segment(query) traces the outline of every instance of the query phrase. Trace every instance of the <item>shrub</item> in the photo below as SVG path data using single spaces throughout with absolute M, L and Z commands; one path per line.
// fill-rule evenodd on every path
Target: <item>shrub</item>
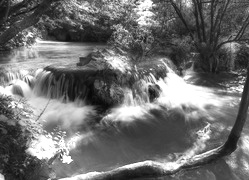
M 19 47 L 25 46 L 29 46 L 33 45 L 38 37 L 41 37 L 41 31 L 34 27 L 30 27 L 18 33 L 16 36 L 3 46 L 0 47 L 1 50 L 10 50 Z
M 242 44 L 236 54 L 235 65 L 235 67 L 236 69 L 241 68 L 247 68 L 248 64 L 249 53 L 249 49 L 248 45 L 244 44 Z
M 177 37 L 173 38 L 172 39 L 171 41 L 173 45 L 171 48 L 171 53 L 169 55 L 170 59 L 174 62 L 175 65 L 179 67 L 180 66 L 185 66 L 185 65 L 190 58 L 190 53 L 192 49 L 192 42 L 190 37 L 188 36 L 186 36 L 182 38 Z
M 222 48 L 218 50 L 217 53 L 217 57 L 219 62 L 218 63 L 218 71 L 227 71 L 232 68 L 230 62 L 231 64 L 230 50 L 226 48 Z
M 126 51 L 131 55 L 133 60 L 135 61 L 139 61 L 144 58 L 144 57 L 149 55 L 152 49 L 154 41 L 154 38 L 152 34 L 151 30 L 145 27 L 131 27 L 127 28 L 120 24 L 113 26 L 114 32 L 111 38 L 108 43 L 115 47 L 120 48 Z
M 12 180 L 19 179 L 17 180 L 41 179 L 41 176 L 47 176 L 49 179 L 49 168 L 48 164 L 44 161 L 37 159 L 37 158 L 26 153 L 29 144 L 35 136 L 42 132 L 41 126 L 36 123 L 30 120 L 32 112 L 29 109 L 24 101 L 20 100 L 16 100 L 10 97 L 0 94 L 0 163 L 0 173 L 4 175 L 6 180 Z

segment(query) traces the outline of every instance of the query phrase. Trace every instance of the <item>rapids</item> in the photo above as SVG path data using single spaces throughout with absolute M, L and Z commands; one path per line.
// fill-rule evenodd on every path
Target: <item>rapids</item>
M 4 77 L 0 72 L 0 92 L 9 95 L 26 98 L 47 134 L 38 138 L 37 142 L 33 143 L 28 152 L 40 158 L 51 158 L 59 151 L 63 151 L 62 161 L 56 159 L 53 165 L 58 178 L 63 178 L 95 171 L 107 171 L 128 164 L 150 159 L 162 162 L 170 162 L 184 154 L 190 156 L 208 150 L 224 142 L 235 120 L 239 102 L 238 96 L 231 96 L 218 89 L 202 87 L 188 84 L 180 77 L 171 71 L 164 77 L 157 80 L 151 74 L 152 80 L 144 79 L 136 88 L 144 93 L 137 95 L 130 89 L 125 89 L 125 97 L 122 104 L 103 111 L 102 107 L 88 103 L 81 98 L 76 97 L 74 101 L 70 101 L 66 96 L 65 90 L 68 85 L 63 79 L 53 80 L 53 74 L 42 69 L 47 65 L 52 64 L 74 63 L 78 62 L 78 56 L 85 55 L 92 51 L 97 46 L 104 46 L 90 44 L 45 42 L 41 41 L 31 49 L 21 50 L 10 55 L 0 55 L 1 68 L 9 68 Z M 248 134 L 249 127 L 247 122 L 239 150 L 229 158 L 220 161 L 213 166 L 209 165 L 192 171 L 180 173 L 169 179 L 243 179 L 248 176 L 249 158 Z M 149 102 L 148 87 L 152 83 L 156 84 L 161 88 L 160 96 L 153 102 Z M 57 86 L 49 87 L 44 91 L 44 78 L 61 84 Z

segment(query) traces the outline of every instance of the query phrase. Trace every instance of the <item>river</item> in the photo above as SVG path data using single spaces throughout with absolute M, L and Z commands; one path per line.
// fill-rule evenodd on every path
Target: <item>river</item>
M 46 41 L 38 41 L 35 45 L 29 48 L 20 48 L 9 53 L 9 52 L 4 53 L 4 52 L 0 53 L 0 63 L 5 65 L 10 64 L 14 68 L 21 65 L 23 69 L 37 68 L 47 66 L 51 64 L 62 64 L 75 63 L 79 61 L 79 57 L 88 55 L 93 50 L 98 47 L 105 47 L 105 44 L 91 43 L 80 43 L 66 42 Z
M 31 153 L 42 158 L 49 158 L 58 150 L 57 146 L 67 146 L 64 161 L 73 161 L 66 163 L 56 160 L 53 166 L 58 178 L 69 177 L 78 174 L 82 174 L 94 171 L 107 171 L 128 164 L 150 159 L 161 162 L 168 162 L 173 161 L 182 154 L 193 155 L 216 147 L 224 142 L 236 118 L 239 101 L 238 96 L 227 95 L 218 89 L 202 87 L 188 84 L 180 77 L 173 73 L 169 73 L 164 79 L 156 80 L 162 91 L 156 102 L 136 103 L 134 99 L 125 102 L 119 106 L 111 108 L 104 114 L 100 114 L 97 106 L 89 105 L 81 100 L 67 101 L 60 99 L 50 99 L 41 95 L 37 96 L 37 77 L 42 77 L 46 73 L 39 70 L 49 65 L 56 65 L 77 63 L 79 56 L 85 56 L 96 48 L 106 47 L 104 44 L 72 43 L 64 42 L 40 41 L 31 48 L 25 48 L 17 50 L 9 54 L 0 54 L 0 67 L 8 69 L 13 81 L 19 77 L 13 75 L 16 71 L 23 73 L 25 77 L 29 72 L 33 72 L 32 76 L 36 77 L 33 89 L 25 86 L 21 82 L 25 97 L 33 108 L 37 116 L 44 110 L 41 117 L 39 118 L 44 128 L 51 136 L 41 137 L 39 142 L 30 149 Z M 247 179 L 249 175 L 249 126 L 247 121 L 244 132 L 237 151 L 227 158 L 221 160 L 214 164 L 205 166 L 198 169 L 180 173 L 173 177 L 164 179 L 215 179 L 219 180 L 236 179 Z M 11 88 L 7 88 L 9 82 L 4 85 L 4 91 L 11 94 Z

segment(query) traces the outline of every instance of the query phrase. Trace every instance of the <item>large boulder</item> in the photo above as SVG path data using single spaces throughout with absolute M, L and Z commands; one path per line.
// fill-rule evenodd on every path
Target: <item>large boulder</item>
M 161 59 L 145 62 L 138 64 L 133 64 L 131 60 L 127 54 L 118 52 L 112 49 L 103 49 L 99 50 L 96 50 L 86 57 L 81 57 L 79 63 L 66 65 L 60 66 L 49 66 L 44 69 L 45 71 L 40 73 L 37 77 L 39 84 L 40 93 L 51 98 L 59 98 L 66 95 L 69 99 L 73 100 L 77 98 L 84 99 L 89 104 L 101 105 L 107 107 L 117 105 L 123 102 L 125 95 L 124 89 L 130 88 L 134 92 L 143 90 L 146 91 L 139 94 L 144 95 L 145 92 L 149 97 L 150 101 L 152 101 L 158 97 L 160 93 L 160 88 L 156 85 L 156 81 L 160 78 L 166 77 L 169 70 L 167 64 L 168 59 Z M 136 85 L 141 79 L 145 82 L 147 88 L 142 88 Z

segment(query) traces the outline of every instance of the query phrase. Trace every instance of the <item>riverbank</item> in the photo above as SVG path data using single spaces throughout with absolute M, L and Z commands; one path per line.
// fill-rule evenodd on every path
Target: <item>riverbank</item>
M 221 72 L 217 74 L 203 73 L 194 72 L 193 70 L 187 70 L 183 78 L 187 83 L 196 85 L 201 86 L 203 86 L 211 88 L 215 88 L 226 91 L 228 93 L 236 93 L 241 94 L 243 90 L 244 85 L 246 78 L 246 69 L 238 69 L 238 70 L 226 72 Z

